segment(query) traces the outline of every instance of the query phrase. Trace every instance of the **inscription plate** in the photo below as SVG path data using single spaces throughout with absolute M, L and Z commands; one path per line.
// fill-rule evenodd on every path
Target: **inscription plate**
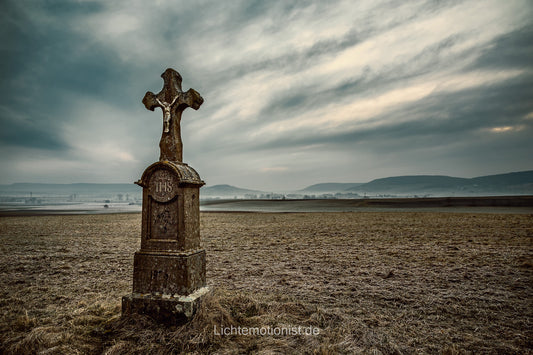
M 176 194 L 178 189 L 178 185 L 176 177 L 173 173 L 166 169 L 162 169 L 154 172 L 150 179 L 149 186 L 149 193 L 156 201 L 161 202 L 167 202 L 173 199 Z

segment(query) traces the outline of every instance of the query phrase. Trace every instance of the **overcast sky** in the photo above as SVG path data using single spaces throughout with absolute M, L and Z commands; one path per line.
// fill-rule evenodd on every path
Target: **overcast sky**
M 296 189 L 320 182 L 366 182 L 376 178 L 401 175 L 428 174 L 470 177 L 533 169 L 533 1 L 515 1 L 286 1 L 45 1 L 3 0 L 0 5 L 1 48 L 0 149 L 0 183 L 25 182 L 69 183 L 78 182 L 132 182 L 139 179 L 145 167 L 158 159 L 162 122 L 161 110 L 149 111 L 140 103 L 146 91 L 160 92 L 163 84 L 160 74 L 170 66 L 183 76 L 183 89 L 195 88 L 206 100 L 199 110 L 186 109 L 181 120 L 185 162 L 194 167 L 208 185 L 227 184 L 264 190 Z

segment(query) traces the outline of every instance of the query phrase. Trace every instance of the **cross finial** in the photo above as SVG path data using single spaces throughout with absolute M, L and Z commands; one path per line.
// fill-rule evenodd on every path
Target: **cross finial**
M 164 81 L 163 89 L 156 95 L 150 91 L 146 93 L 142 101 L 146 108 L 152 111 L 159 106 L 163 111 L 163 131 L 160 143 L 160 161 L 164 160 L 182 162 L 182 152 L 183 150 L 180 129 L 181 114 L 188 106 L 196 110 L 200 107 L 204 100 L 196 90 L 190 88 L 187 92 L 183 92 L 181 87 L 182 79 L 181 75 L 175 70 L 168 68 L 161 76 Z

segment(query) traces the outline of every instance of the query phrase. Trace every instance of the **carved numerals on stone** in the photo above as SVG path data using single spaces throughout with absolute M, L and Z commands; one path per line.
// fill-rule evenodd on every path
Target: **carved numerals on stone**
M 170 280 L 170 275 L 164 271 L 162 270 L 152 270 L 150 274 L 150 284 L 156 286 L 158 286 L 164 289 L 168 286 L 169 278 Z

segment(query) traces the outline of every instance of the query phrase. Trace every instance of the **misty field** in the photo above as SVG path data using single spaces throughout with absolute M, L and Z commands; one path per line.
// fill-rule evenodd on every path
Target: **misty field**
M 201 231 L 208 258 L 207 271 L 208 283 L 213 289 L 192 321 L 184 326 L 162 326 L 143 316 L 124 319 L 120 317 L 121 297 L 131 292 L 134 253 L 140 246 L 140 214 L 0 217 L 0 353 L 33 353 L 52 354 L 101 353 L 113 354 L 148 353 L 374 353 L 533 353 L 533 216 L 529 214 L 491 214 L 390 212 L 382 213 L 351 213 L 201 213 Z M 214 330 L 230 327 L 319 327 L 320 335 L 281 335 L 273 336 L 217 335 Z

